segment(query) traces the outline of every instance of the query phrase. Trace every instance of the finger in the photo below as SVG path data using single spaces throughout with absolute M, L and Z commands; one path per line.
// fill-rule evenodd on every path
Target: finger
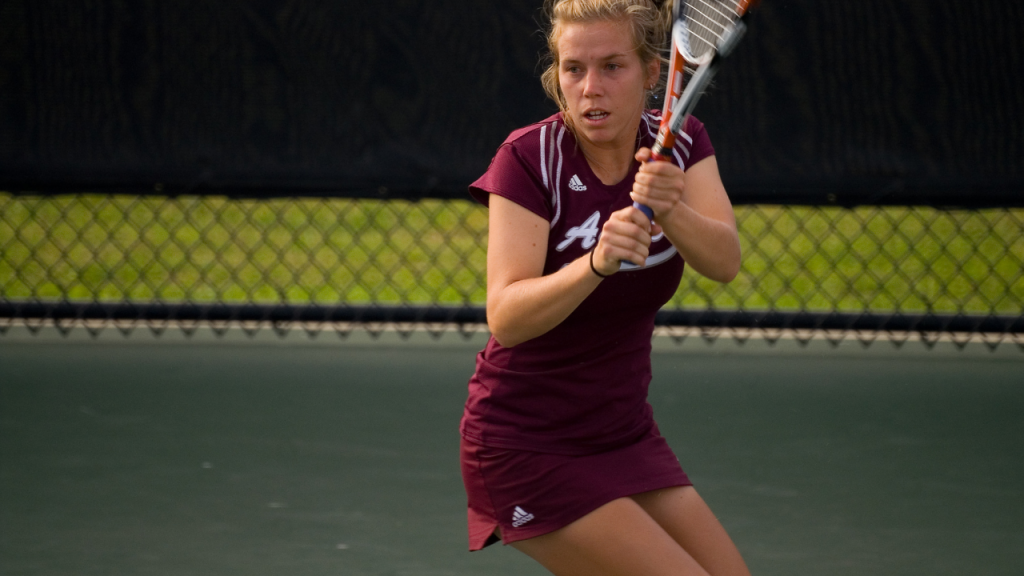
M 592 252 L 591 264 L 598 274 L 607 277 L 619 271 L 624 258 L 617 258 L 609 257 L 610 251 L 608 246 L 599 244 Z
M 614 219 L 610 219 L 603 225 L 602 230 L 601 237 L 609 236 L 609 240 L 614 237 L 622 237 L 631 239 L 642 243 L 649 244 L 650 240 L 650 222 L 644 214 L 639 210 L 631 207 L 622 211 L 620 217 Z
M 634 179 L 634 183 L 650 184 L 653 181 L 657 179 L 657 173 L 642 169 L 648 164 L 644 164 L 635 176 Z
M 621 260 L 629 261 L 642 266 L 649 254 L 649 248 L 651 241 L 650 235 L 633 222 L 620 220 L 614 221 L 610 220 L 604 225 L 599 243 L 595 253 L 595 259 L 600 258 L 602 262 L 598 269 L 605 270 L 605 263 L 609 268 L 614 269 L 614 262 Z
M 611 214 L 606 224 L 614 221 L 623 222 L 627 222 L 639 227 L 644 233 L 648 233 L 650 228 L 650 223 L 646 216 L 642 211 L 632 206 L 628 206 Z
M 651 203 L 656 203 L 671 202 L 679 195 L 678 191 L 668 188 L 663 188 L 641 184 L 635 184 L 633 189 L 630 193 L 631 199 L 651 207 Z
M 649 248 L 646 244 L 624 236 L 610 237 L 597 247 L 594 254 L 595 268 L 602 272 L 617 270 L 621 261 L 628 261 L 638 265 L 643 265 L 649 254 Z
M 638 209 L 639 216 L 642 220 L 642 224 L 632 220 L 610 220 L 603 226 L 601 238 L 607 237 L 607 241 L 622 246 L 628 246 L 628 242 L 636 242 L 645 245 L 650 245 L 650 235 L 645 224 L 649 226 L 649 222 L 643 214 Z
M 633 201 L 650 208 L 657 214 L 663 212 L 670 203 L 655 193 L 651 193 L 647 188 L 643 189 L 635 189 L 630 193 L 630 197 Z M 644 229 L 649 231 L 649 226 Z
M 631 206 L 629 209 L 629 218 L 631 222 L 640 227 L 644 234 L 649 240 L 651 228 L 651 220 L 640 210 Z
M 631 226 L 638 228 L 640 233 L 647 236 L 650 236 L 650 219 L 644 212 L 634 206 L 630 206 L 620 211 L 621 212 L 615 220 L 628 223 Z M 638 202 L 645 206 L 647 205 L 644 202 Z M 631 199 L 633 197 L 631 192 Z
M 631 211 L 635 209 L 631 206 L 614 211 L 609 217 L 608 222 L 615 221 L 629 221 Z
M 638 176 L 642 174 L 651 177 L 665 177 L 671 179 L 682 177 L 683 170 L 671 162 L 646 162 L 641 165 L 638 172 Z
M 641 163 L 642 165 L 648 163 L 648 160 L 652 157 L 652 153 L 650 149 L 646 147 L 642 147 L 635 153 L 635 159 Z

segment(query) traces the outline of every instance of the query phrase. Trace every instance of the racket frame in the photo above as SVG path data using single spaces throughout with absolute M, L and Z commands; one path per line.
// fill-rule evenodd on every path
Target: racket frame
M 676 2 L 673 8 L 673 22 L 670 63 L 666 91 L 666 100 L 658 135 L 652 151 L 654 160 L 668 160 L 675 143 L 675 139 L 720 66 L 722 59 L 730 55 L 744 35 L 747 27 L 745 21 L 751 7 L 756 4 L 758 0 L 743 0 L 737 4 L 737 19 L 723 30 L 723 35 L 716 44 L 714 49 L 699 57 L 684 54 L 681 47 L 686 46 L 688 33 L 682 12 L 685 1 Z M 696 71 L 686 84 L 686 88 L 679 95 L 679 91 L 684 75 L 684 70 L 687 63 L 696 66 Z
M 737 18 L 727 27 L 713 49 L 699 57 L 684 54 L 681 46 L 688 46 L 688 31 L 683 13 L 686 1 L 678 0 L 673 4 L 673 23 L 671 37 L 671 51 L 666 90 L 666 99 L 661 121 L 650 161 L 670 161 L 677 134 L 681 131 L 703 93 L 720 67 L 722 59 L 730 55 L 744 35 L 747 28 L 745 21 L 750 10 L 760 0 L 741 0 L 736 7 Z M 687 63 L 696 66 L 696 70 L 683 91 L 679 93 L 685 77 L 685 67 Z M 634 201 L 634 205 L 653 222 L 653 209 Z

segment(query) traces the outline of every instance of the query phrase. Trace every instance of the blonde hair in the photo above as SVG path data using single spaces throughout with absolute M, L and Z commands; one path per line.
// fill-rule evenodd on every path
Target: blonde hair
M 558 41 L 562 25 L 568 24 L 610 20 L 614 21 L 625 20 L 630 24 L 634 46 L 641 61 L 646 64 L 657 58 L 667 65 L 664 56 L 666 50 L 668 29 L 671 18 L 671 0 L 659 3 L 652 0 L 545 0 L 545 11 L 549 24 L 547 32 L 547 52 L 543 61 L 546 65 L 541 77 L 542 86 L 549 97 L 556 102 L 569 128 L 573 128 L 566 101 L 559 84 L 559 66 Z M 657 89 L 652 87 L 648 92 L 648 98 Z M 659 79 L 655 86 L 661 84 Z

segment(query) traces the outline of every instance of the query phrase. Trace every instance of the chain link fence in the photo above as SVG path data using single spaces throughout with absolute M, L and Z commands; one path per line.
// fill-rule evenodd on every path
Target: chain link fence
M 251 332 L 269 328 L 283 333 L 300 326 L 314 335 L 327 330 L 344 336 L 354 329 L 444 332 L 454 326 L 466 333 L 484 329 L 487 210 L 468 201 L 295 198 L 259 200 L 203 196 L 172 197 L 103 195 L 38 196 L 0 193 L 0 332 L 19 324 L 33 329 L 52 324 L 64 331 L 83 326 L 95 333 L 113 327 L 128 333 L 142 326 L 158 333 L 171 326 L 187 331 L 204 324 L 220 331 L 239 325 Z M 913 337 L 929 343 L 945 338 L 961 344 L 980 339 L 992 348 L 1009 341 L 1024 351 L 1024 209 L 944 210 L 927 207 L 871 207 L 851 208 L 749 205 L 735 208 L 744 256 L 740 276 L 725 286 L 687 272 L 674 298 L 658 316 L 659 330 L 680 340 L 696 335 L 712 340 L 722 336 L 779 338 L 784 332 L 804 341 L 823 335 L 835 344 L 852 337 L 866 344 L 882 337 L 899 343 Z

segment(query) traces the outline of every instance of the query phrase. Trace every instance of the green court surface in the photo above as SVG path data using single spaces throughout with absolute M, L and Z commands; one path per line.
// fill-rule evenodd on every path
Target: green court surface
M 19 575 L 538 575 L 546 573 L 516 551 L 498 545 L 477 553 L 466 553 L 465 506 L 458 465 L 458 422 L 474 357 L 473 346 L 236 343 L 145 339 L 83 341 L 0 337 L 0 575 Z M 655 355 L 651 399 L 662 430 L 700 490 L 735 539 L 755 575 L 1010 575 L 1024 572 L 1024 355 L 949 352 L 801 351 L 751 350 L 723 344 L 706 349 L 661 347 Z

